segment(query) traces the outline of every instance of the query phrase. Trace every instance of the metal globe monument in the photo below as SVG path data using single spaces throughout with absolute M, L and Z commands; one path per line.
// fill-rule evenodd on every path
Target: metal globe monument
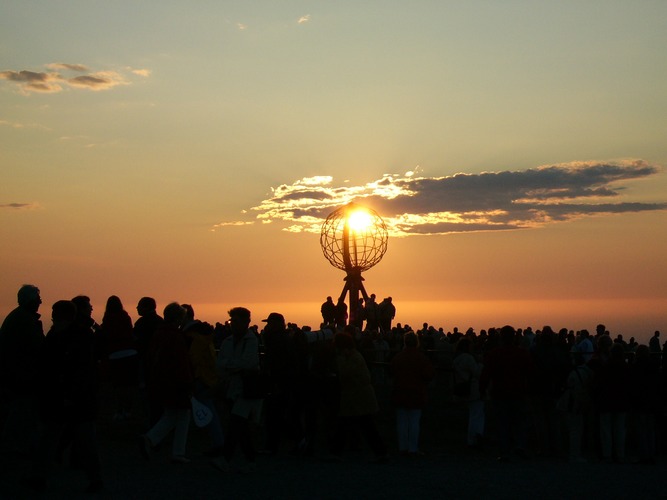
M 388 232 L 386 225 L 382 218 L 373 210 L 358 204 L 351 202 L 331 213 L 324 222 L 321 229 L 320 244 L 324 255 L 331 265 L 346 272 L 345 283 L 339 300 L 344 300 L 349 293 L 349 324 L 357 324 L 359 311 L 359 293 L 366 300 L 368 296 L 363 284 L 364 278 L 360 275 L 380 262 L 387 250 Z

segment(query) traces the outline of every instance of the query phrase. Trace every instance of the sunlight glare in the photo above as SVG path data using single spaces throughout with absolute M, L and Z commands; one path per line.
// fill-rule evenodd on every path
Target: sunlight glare
M 370 214 L 365 210 L 357 209 L 350 214 L 347 219 L 348 224 L 350 228 L 357 233 L 366 231 L 372 224 L 372 218 Z

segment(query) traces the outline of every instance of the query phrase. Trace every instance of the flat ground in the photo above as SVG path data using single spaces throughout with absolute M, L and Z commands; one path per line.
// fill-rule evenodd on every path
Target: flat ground
M 257 471 L 247 474 L 235 472 L 225 474 L 215 470 L 201 453 L 208 446 L 206 433 L 192 425 L 188 445 L 192 464 L 174 465 L 168 462 L 169 441 L 147 462 L 140 457 L 135 439 L 142 429 L 141 417 L 119 423 L 112 421 L 107 390 L 101 391 L 105 405 L 99 420 L 99 447 L 106 490 L 95 497 L 113 499 L 205 499 L 212 498 L 243 499 L 391 499 L 395 498 L 504 499 L 652 499 L 667 498 L 667 457 L 662 450 L 655 465 L 600 463 L 592 451 L 588 452 L 589 464 L 571 464 L 561 457 L 546 457 L 515 458 L 508 462 L 498 462 L 493 442 L 481 450 L 470 450 L 465 444 L 466 411 L 463 405 L 452 401 L 443 385 L 432 386 L 432 400 L 422 419 L 422 457 L 412 458 L 399 456 L 396 452 L 392 410 L 388 404 L 388 386 L 377 388 L 382 411 L 378 418 L 379 426 L 391 452 L 390 460 L 384 464 L 370 464 L 371 453 L 362 445 L 361 450 L 345 452 L 343 463 L 325 461 L 326 451 L 321 449 L 309 458 L 288 456 L 288 443 L 278 457 L 259 455 Z M 60 466 L 56 467 L 48 490 L 41 494 L 30 494 L 18 482 L 28 473 L 30 464 L 27 460 L 5 455 L 0 458 L 0 499 L 27 498 L 61 499 L 86 498 L 82 491 L 87 484 L 81 472 Z M 629 432 L 629 454 L 631 458 L 633 434 Z M 239 456 L 237 465 L 244 463 Z

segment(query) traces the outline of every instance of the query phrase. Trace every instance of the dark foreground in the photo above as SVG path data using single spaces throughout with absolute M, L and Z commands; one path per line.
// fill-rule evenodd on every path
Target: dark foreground
M 362 444 L 361 451 L 348 451 L 340 463 L 327 461 L 324 448 L 312 458 L 292 457 L 286 452 L 276 457 L 259 455 L 257 471 L 222 473 L 213 468 L 201 452 L 207 447 L 205 433 L 192 425 L 188 446 L 192 464 L 174 465 L 168 461 L 170 441 L 147 462 L 141 458 L 135 440 L 142 426 L 139 419 L 115 424 L 103 411 L 99 424 L 99 444 L 105 487 L 103 493 L 88 495 L 82 493 L 86 485 L 82 472 L 57 465 L 47 492 L 35 494 L 21 487 L 20 480 L 30 471 L 27 460 L 4 455 L 0 459 L 0 499 L 40 498 L 49 499 L 96 498 L 121 499 L 342 499 L 351 498 L 372 499 L 435 498 L 462 499 L 654 499 L 667 498 L 667 461 L 663 452 L 659 455 L 657 463 L 652 465 L 601 463 L 589 452 L 589 463 L 571 464 L 562 458 L 514 458 L 508 462 L 497 462 L 493 443 L 481 450 L 470 450 L 464 445 L 465 409 L 459 404 L 436 399 L 424 413 L 422 424 L 422 448 L 426 454 L 415 458 L 400 456 L 394 451 L 386 464 L 373 464 L 368 462 L 372 457 Z M 391 451 L 396 449 L 391 411 L 384 397 L 380 397 L 385 403 L 378 421 Z M 242 466 L 244 461 L 239 456 L 235 465 Z

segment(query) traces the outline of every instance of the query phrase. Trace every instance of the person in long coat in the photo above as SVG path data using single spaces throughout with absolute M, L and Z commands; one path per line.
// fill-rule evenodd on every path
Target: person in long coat
M 378 431 L 374 418 L 379 409 L 375 393 L 371 382 L 371 378 L 364 358 L 355 347 L 354 340 L 350 333 L 350 327 L 346 327 L 346 332 L 336 334 L 333 341 L 337 351 L 336 362 L 336 367 L 340 390 L 340 403 L 331 452 L 334 457 L 340 457 L 350 431 L 356 428 L 361 431 L 368 444 L 376 456 L 375 461 L 383 461 L 386 457 L 386 447 Z
M 435 375 L 435 370 L 431 361 L 424 353 L 419 350 L 419 337 L 411 331 L 404 334 L 404 349 L 391 360 L 390 369 L 393 376 L 393 386 L 392 401 L 396 408 L 396 422 L 399 448 L 399 452 L 404 455 L 415 455 L 419 453 L 418 444 L 419 440 L 421 413 L 428 400 L 427 385 Z

